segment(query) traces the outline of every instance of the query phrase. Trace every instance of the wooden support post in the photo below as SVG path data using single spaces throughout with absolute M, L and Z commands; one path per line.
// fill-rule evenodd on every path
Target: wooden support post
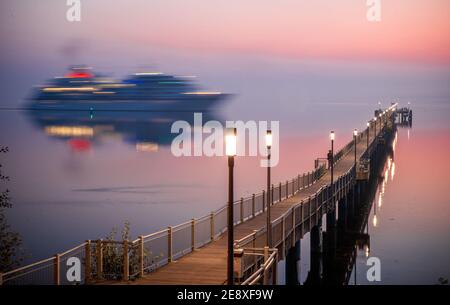
M 303 174 L 302 181 L 302 189 L 306 188 L 305 187 L 305 174 Z
M 301 190 L 300 189 L 300 175 L 298 175 L 297 180 L 297 191 Z
M 243 199 L 241 196 L 240 203 L 240 222 L 242 223 L 244 220 L 244 208 L 243 203 Z
M 89 240 L 87 240 L 85 246 L 85 284 L 89 284 L 90 283 L 92 278 L 91 269 L 91 241 Z
M 142 277 L 144 276 L 144 262 L 145 258 L 144 245 L 144 238 L 141 234 L 141 236 L 139 236 L 139 276 Z
M 60 256 L 59 254 L 55 254 L 54 257 L 54 264 L 53 271 L 54 285 L 60 285 Z
M 168 234 L 168 246 L 167 250 L 168 260 L 169 263 L 172 262 L 173 255 L 172 250 L 172 236 L 173 238 L 172 228 L 170 225 L 167 230 Z
M 214 215 L 214 212 L 211 212 L 210 217 L 210 238 L 211 242 L 214 241 L 215 233 Z
M 129 279 L 129 244 L 128 240 L 124 240 L 123 243 L 123 280 L 128 281 Z
M 96 261 L 97 259 L 97 279 L 100 280 L 103 278 L 103 243 L 102 239 L 99 239 L 97 242 L 96 246 L 97 256 Z
M 295 186 L 294 188 L 295 183 L 295 179 L 293 179 L 292 182 L 292 196 L 296 195 L 295 194 Z
M 252 218 L 256 217 L 255 216 L 256 211 L 255 210 L 255 195 L 253 192 L 252 197 Z

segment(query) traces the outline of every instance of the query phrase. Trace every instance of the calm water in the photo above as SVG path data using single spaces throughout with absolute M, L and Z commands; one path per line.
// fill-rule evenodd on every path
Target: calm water
M 450 278 L 450 224 L 448 152 L 450 148 L 450 112 L 449 73 L 439 68 L 419 67 L 382 67 L 366 65 L 312 64 L 275 59 L 249 58 L 197 58 L 178 69 L 177 61 L 161 61 L 166 71 L 181 74 L 187 71 L 198 73 L 200 82 L 211 88 L 237 94 L 212 116 L 235 120 L 280 120 L 280 162 L 273 172 L 273 181 L 285 180 L 312 169 L 314 158 L 325 157 L 328 147 L 328 131 L 336 130 L 338 148 L 350 140 L 353 128 L 364 128 L 366 120 L 372 116 L 378 100 L 384 101 L 383 106 L 398 98 L 403 105 L 411 100 L 414 113 L 413 129 L 399 129 L 394 159 L 395 173 L 388 178 L 383 189 L 379 189 L 376 198 L 376 223 L 373 210 L 369 219 L 369 232 L 371 240 L 371 256 L 379 257 L 382 264 L 382 284 L 412 283 L 436 284 L 439 277 Z M 162 113 L 143 114 L 123 113 L 68 113 L 64 118 L 55 114 L 2 109 L 0 113 L 0 144 L 9 146 L 10 152 L 1 159 L 5 172 L 12 178 L 8 185 L 12 194 L 13 208 L 6 213 L 13 229 L 21 233 L 26 251 L 32 260 L 46 257 L 89 239 L 103 238 L 115 226 L 121 228 L 126 220 L 130 222 L 133 236 L 144 234 L 203 215 L 223 205 L 226 201 L 227 163 L 224 157 L 174 157 L 170 150 L 170 122 L 190 114 Z M 2 107 L 16 107 L 22 105 L 32 86 L 55 74 L 56 66 L 21 77 L 26 68 L 6 66 L 1 76 Z M 236 159 L 236 196 L 247 196 L 260 191 L 265 184 L 265 170 L 259 166 L 260 157 L 245 157 Z M 68 139 L 52 135 L 46 127 L 57 122 L 95 124 L 94 138 Z M 366 283 L 366 257 L 363 250 L 358 256 L 356 283 Z M 302 250 L 301 270 L 309 270 L 309 254 Z M 135 144 L 149 141 L 155 144 L 143 151 Z M 237 65 L 225 65 L 225 59 Z

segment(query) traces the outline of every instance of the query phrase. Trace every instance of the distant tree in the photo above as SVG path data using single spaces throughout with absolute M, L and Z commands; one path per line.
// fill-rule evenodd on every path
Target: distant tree
M 0 272 L 5 272 L 13 269 L 18 267 L 23 259 L 23 253 L 21 248 L 22 242 L 20 235 L 16 232 L 10 231 L 10 227 L 7 222 L 3 211 L 0 211 Z
M 18 233 L 10 231 L 10 227 L 6 220 L 5 209 L 13 207 L 12 206 L 9 189 L 4 189 L 2 184 L 9 181 L 9 177 L 5 175 L 2 170 L 2 165 L 0 162 L 0 187 L 2 187 L 0 190 L 0 272 L 5 272 L 14 268 L 18 267 L 23 259 L 23 253 L 21 248 L 22 242 L 20 235 Z M 0 146 L 0 153 L 6 153 L 9 151 L 7 147 Z
M 9 197 L 10 192 L 9 189 L 6 188 L 5 190 L 1 190 L 0 193 L 0 208 L 9 208 L 12 206 L 10 200 L 10 195 Z M 3 172 L 2 168 L 2 164 L 0 162 L 0 182 L 8 181 L 10 180 L 9 176 L 4 175 Z M 8 147 L 0 147 L 0 153 L 5 153 L 9 152 Z

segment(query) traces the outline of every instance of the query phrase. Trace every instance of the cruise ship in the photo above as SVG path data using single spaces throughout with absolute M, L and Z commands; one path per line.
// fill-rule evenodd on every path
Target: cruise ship
M 199 90 L 197 85 L 192 81 L 192 77 L 179 77 L 156 72 L 138 72 L 122 80 L 117 80 L 92 72 L 91 67 L 79 66 L 73 66 L 67 74 L 61 77 L 56 77 L 43 86 L 39 86 L 34 94 L 29 108 L 34 109 L 59 110 L 127 110 L 134 111 L 138 110 L 147 111 L 206 111 L 215 107 L 229 95 L 219 92 Z

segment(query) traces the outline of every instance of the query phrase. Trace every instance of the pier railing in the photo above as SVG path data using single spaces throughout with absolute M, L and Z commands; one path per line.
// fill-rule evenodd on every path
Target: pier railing
M 269 247 L 262 248 L 246 248 L 242 249 L 242 254 L 241 265 L 236 267 L 239 269 L 238 274 L 243 276 L 238 276 L 238 280 L 246 278 L 242 281 L 236 283 L 243 285 L 258 285 L 256 284 L 266 285 L 270 284 L 275 285 L 277 284 L 277 274 L 278 252 L 277 248 L 269 249 Z M 244 277 L 244 274 L 249 275 Z
M 324 185 L 313 194 L 302 200 L 276 219 L 271 222 L 272 234 L 272 247 L 281 247 L 281 253 L 280 257 L 284 257 L 284 243 L 291 237 L 295 240 L 297 235 L 300 239 L 312 227 L 318 223 L 319 218 L 325 212 L 333 208 L 332 204 L 345 196 L 352 186 L 354 182 L 355 172 L 354 166 L 342 175 L 335 181 L 334 186 L 335 191 L 332 195 L 330 185 Z M 235 241 L 235 248 L 260 248 L 265 246 L 266 240 L 265 235 L 267 231 L 265 227 L 259 229 L 240 239 Z

